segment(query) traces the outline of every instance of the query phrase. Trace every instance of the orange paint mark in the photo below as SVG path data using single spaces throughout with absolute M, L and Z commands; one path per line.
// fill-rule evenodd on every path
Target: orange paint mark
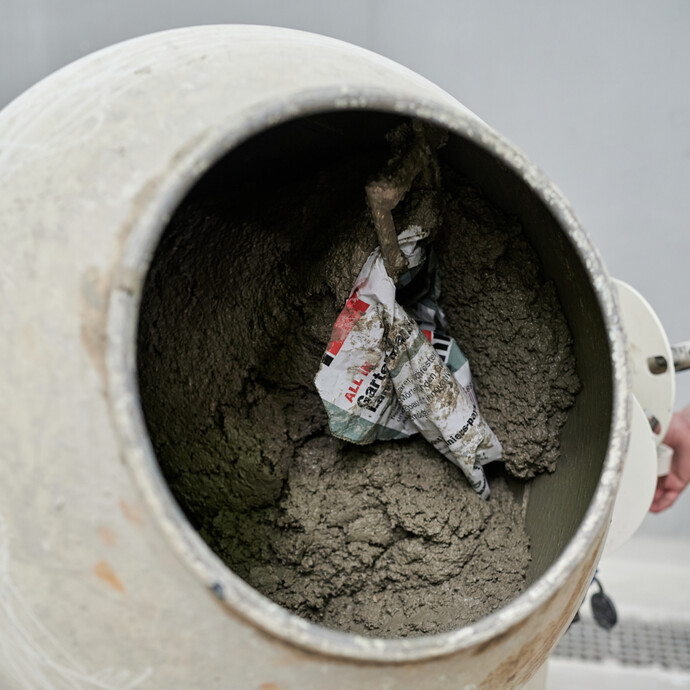
M 140 508 L 136 505 L 127 502 L 122 499 L 119 504 L 121 510 L 125 518 L 132 523 L 141 527 L 144 523 L 144 517 Z
M 270 682 L 264 682 L 266 683 L 262 683 L 259 687 L 259 690 L 281 690 L 280 686 L 274 683 Z
M 94 566 L 93 570 L 97 577 L 116 590 L 123 593 L 125 590 L 123 583 L 117 576 L 108 563 L 104 561 L 100 561 Z
M 114 547 L 116 544 L 116 537 L 114 533 L 109 529 L 105 527 L 99 527 L 97 530 L 97 534 L 101 540 L 103 544 L 107 547 Z

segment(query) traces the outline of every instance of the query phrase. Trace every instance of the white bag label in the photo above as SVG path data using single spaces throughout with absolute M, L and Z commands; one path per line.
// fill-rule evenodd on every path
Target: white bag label
M 365 444 L 378 440 L 402 439 L 420 433 L 443 455 L 461 468 L 477 493 L 487 499 L 490 493 L 482 465 L 502 458 L 500 443 L 480 414 L 473 387 L 469 364 L 454 339 L 444 333 L 445 318 L 437 304 L 438 284 L 435 272 L 429 266 L 423 267 L 427 253 L 418 244 L 427 234 L 416 225 L 400 234 L 398 240 L 412 272 L 427 269 L 432 287 L 405 309 L 396 300 L 396 287 L 386 272 L 379 248 L 372 253 L 361 270 L 351 294 L 335 323 L 330 341 L 315 379 L 315 384 L 327 410 L 330 429 L 334 436 L 354 443 Z M 401 283 L 410 282 L 409 274 L 401 279 Z

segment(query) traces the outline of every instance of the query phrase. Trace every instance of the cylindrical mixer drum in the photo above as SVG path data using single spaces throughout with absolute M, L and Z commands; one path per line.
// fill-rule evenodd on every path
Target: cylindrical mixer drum
M 68 66 L 30 89 L 0 114 L 0 247 L 4 337 L 0 343 L 0 433 L 5 479 L 0 486 L 0 627 L 0 676 L 2 688 L 281 688 L 506 688 L 524 685 L 543 663 L 576 612 L 596 567 L 608 526 L 629 429 L 629 397 L 623 337 L 610 281 L 594 247 L 561 194 L 532 163 L 462 105 L 421 77 L 370 52 L 320 36 L 275 28 L 221 26 L 184 29 L 148 36 L 108 48 Z M 532 553 L 526 590 L 503 608 L 477 622 L 446 633 L 401 639 L 373 639 L 327 629 L 288 612 L 247 585 L 211 551 L 176 503 L 159 468 L 146 427 L 138 389 L 136 336 L 142 291 L 152 257 L 174 211 L 199 179 L 239 145 L 274 129 L 271 150 L 287 164 L 308 143 L 308 128 L 284 127 L 318 116 L 323 136 L 335 142 L 346 130 L 349 148 L 365 147 L 372 123 L 412 118 L 435 124 L 450 134 L 443 156 L 505 212 L 516 215 L 556 290 L 572 335 L 582 387 L 561 434 L 561 459 L 557 472 L 534 479 L 524 500 Z

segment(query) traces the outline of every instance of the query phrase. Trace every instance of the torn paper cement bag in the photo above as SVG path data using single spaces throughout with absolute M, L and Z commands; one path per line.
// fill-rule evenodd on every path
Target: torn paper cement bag
M 399 283 L 421 282 L 414 277 L 425 271 L 421 294 L 414 295 L 406 310 L 396 300 L 396 286 L 387 274 L 379 248 L 372 253 L 361 270 L 351 294 L 336 322 L 315 383 L 329 416 L 329 425 L 334 436 L 354 443 L 365 444 L 375 441 L 406 438 L 419 432 L 446 457 L 461 468 L 477 493 L 487 499 L 490 491 L 481 465 L 501 458 L 502 449 L 496 437 L 481 416 L 473 389 L 469 364 L 454 340 L 444 333 L 444 316 L 436 303 L 438 296 L 438 275 L 434 267 L 425 264 L 427 252 L 418 243 L 427 233 L 416 225 L 397 236 L 400 247 L 407 260 L 410 270 Z

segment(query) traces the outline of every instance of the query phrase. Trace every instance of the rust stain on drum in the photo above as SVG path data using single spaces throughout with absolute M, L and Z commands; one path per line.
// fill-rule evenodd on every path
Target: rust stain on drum
M 97 577 L 114 589 L 119 592 L 124 592 L 125 588 L 122 582 L 110 566 L 106 561 L 100 561 L 94 566 L 93 570 Z
M 107 547 L 114 547 L 116 544 L 116 536 L 114 532 L 106 527 L 101 526 L 97 530 L 97 534 L 103 544 Z
M 143 526 L 145 522 L 143 512 L 137 505 L 129 503 L 122 499 L 119 504 L 121 511 L 126 519 L 133 524 L 139 526 Z

